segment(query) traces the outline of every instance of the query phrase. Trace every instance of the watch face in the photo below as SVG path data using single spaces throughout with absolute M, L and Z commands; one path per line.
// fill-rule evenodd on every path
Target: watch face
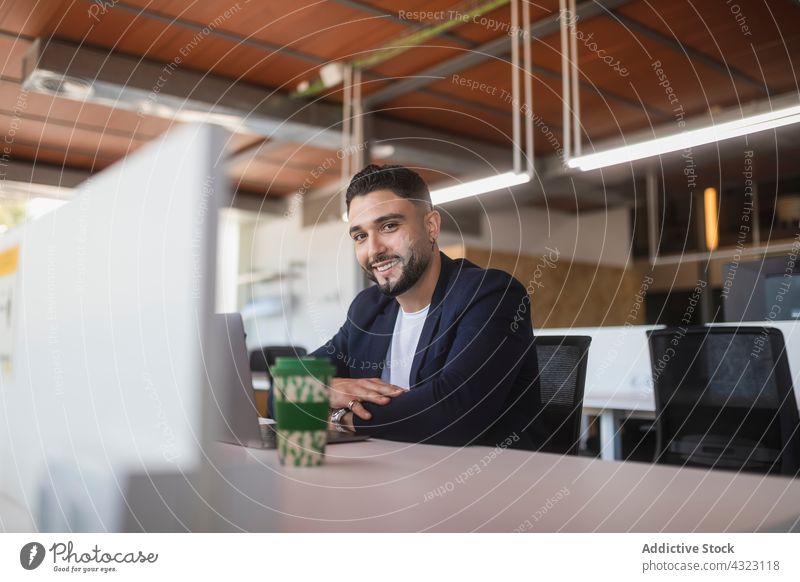
M 343 417 L 348 411 L 347 409 L 339 409 L 334 411 L 331 415 L 331 421 L 336 431 L 341 432 L 349 432 L 342 426 L 341 421 Z

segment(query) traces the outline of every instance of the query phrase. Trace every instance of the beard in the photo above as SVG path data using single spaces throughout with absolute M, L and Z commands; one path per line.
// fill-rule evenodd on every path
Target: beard
M 410 289 L 418 282 L 430 263 L 432 252 L 425 252 L 429 248 L 423 244 L 422 246 L 412 247 L 407 258 L 396 255 L 381 255 L 377 257 L 370 263 L 369 267 L 364 269 L 368 278 L 376 283 L 382 293 L 390 297 L 397 297 Z M 388 280 L 382 283 L 378 279 L 372 268 L 372 265 L 397 258 L 402 268 L 400 276 L 393 282 Z

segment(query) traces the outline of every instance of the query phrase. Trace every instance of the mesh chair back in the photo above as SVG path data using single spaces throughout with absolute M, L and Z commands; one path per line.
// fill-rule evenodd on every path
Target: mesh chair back
M 577 454 L 580 434 L 580 426 L 589 347 L 591 343 L 591 336 L 536 336 L 535 341 L 539 370 L 541 401 L 541 408 L 536 420 L 546 428 L 546 440 L 540 451 L 564 454 Z
M 648 331 L 656 403 L 658 438 L 656 460 L 663 463 L 718 468 L 752 472 L 795 474 L 800 464 L 798 443 L 800 422 L 783 337 L 779 329 L 758 327 L 701 326 Z

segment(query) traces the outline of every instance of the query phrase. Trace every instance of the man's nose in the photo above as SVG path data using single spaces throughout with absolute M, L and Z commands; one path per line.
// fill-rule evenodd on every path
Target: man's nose
M 386 247 L 380 237 L 370 237 L 368 240 L 368 255 L 370 258 L 370 263 L 374 262 L 380 257 L 386 254 Z

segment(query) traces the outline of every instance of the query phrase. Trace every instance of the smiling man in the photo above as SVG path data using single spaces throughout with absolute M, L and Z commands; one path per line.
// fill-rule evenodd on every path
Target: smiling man
M 329 358 L 337 370 L 331 389 L 332 423 L 336 429 L 395 440 L 453 445 L 510 443 L 519 448 L 535 449 L 544 441 L 536 419 L 540 406 L 538 370 L 526 290 L 518 281 L 503 271 L 481 269 L 469 261 L 451 259 L 438 250 L 441 216 L 432 206 L 428 187 L 419 175 L 405 167 L 370 165 L 354 176 L 346 193 L 349 227 L 358 262 L 375 285 L 361 292 L 352 303 L 345 323 L 331 340 L 310 355 Z

